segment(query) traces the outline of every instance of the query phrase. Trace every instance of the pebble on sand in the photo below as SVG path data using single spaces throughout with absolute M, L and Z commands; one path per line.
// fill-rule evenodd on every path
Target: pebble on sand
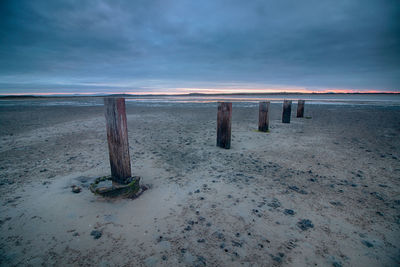
M 73 185 L 70 187 L 72 188 L 72 192 L 75 193 L 80 193 L 81 192 L 81 188 L 79 186 Z
M 312 220 L 307 219 L 304 219 L 300 220 L 297 224 L 297 226 L 303 231 L 310 229 L 308 228 L 313 228 L 314 226 L 312 222 L 310 221 Z
M 285 215 L 294 215 L 295 213 L 293 210 L 289 209 L 285 209 L 284 212 Z
M 373 247 L 373 244 L 370 242 L 366 240 L 363 240 L 361 241 L 363 245 L 364 244 L 367 248 L 368 246 L 368 248 Z
M 98 239 L 102 236 L 102 232 L 98 230 L 92 230 L 90 235 L 94 237 L 94 239 Z

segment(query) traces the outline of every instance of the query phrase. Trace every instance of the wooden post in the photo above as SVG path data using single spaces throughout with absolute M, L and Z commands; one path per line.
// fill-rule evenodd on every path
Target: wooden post
M 291 107 L 292 101 L 290 100 L 284 100 L 283 105 L 282 122 L 283 123 L 290 123 L 291 113 Z
M 304 117 L 304 108 L 305 100 L 298 100 L 297 113 L 297 117 L 300 118 Z
M 232 107 L 232 103 L 224 102 L 219 102 L 218 104 L 217 125 L 217 146 L 221 147 L 222 148 L 228 149 L 230 148 L 231 140 L 231 127 Z
M 267 132 L 269 128 L 269 110 L 270 102 L 268 101 L 264 101 L 266 102 L 259 102 L 259 117 L 258 130 L 263 132 Z
M 108 98 L 104 98 L 106 125 L 111 171 L 112 181 L 121 184 L 127 183 L 127 179 L 131 177 L 131 170 L 129 150 L 127 126 L 126 111 L 124 98 Z

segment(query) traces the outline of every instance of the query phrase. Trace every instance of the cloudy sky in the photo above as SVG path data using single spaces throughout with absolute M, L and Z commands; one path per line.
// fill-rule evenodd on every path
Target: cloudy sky
M 33 93 L 98 93 L 111 92 L 154 93 L 189 92 L 282 91 L 365 90 L 400 91 L 400 5 L 398 0 L 309 0 L 305 1 L 291 0 L 206 0 L 200 1 L 178 0 L 112 0 L 108 1 L 62 0 L 1 0 L 0 5 L 0 94 Z

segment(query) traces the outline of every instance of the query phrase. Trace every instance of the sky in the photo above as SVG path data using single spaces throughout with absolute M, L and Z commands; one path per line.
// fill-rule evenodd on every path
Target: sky
M 281 0 L 204 0 L 200 1 L 178 0 L 57 0 L 1 0 L 0 5 L 0 94 L 47 94 L 124 93 L 151 94 L 155 93 L 274 92 L 278 91 L 295 92 L 339 92 L 400 91 L 400 5 L 398 0 Z

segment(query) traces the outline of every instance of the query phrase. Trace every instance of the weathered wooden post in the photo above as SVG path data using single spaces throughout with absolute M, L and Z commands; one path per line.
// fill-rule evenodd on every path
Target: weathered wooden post
M 284 100 L 283 105 L 282 122 L 283 123 L 290 123 L 291 113 L 291 107 L 292 101 L 290 100 Z
M 131 170 L 129 150 L 127 126 L 126 111 L 124 98 L 104 98 L 106 124 L 108 144 L 112 181 L 124 185 L 131 176 Z
M 304 108 L 305 100 L 298 100 L 297 113 L 297 117 L 300 118 L 304 117 Z
M 125 101 L 125 98 L 116 98 L 108 97 L 104 99 L 107 136 L 108 142 L 110 166 L 111 168 L 111 176 L 105 176 L 97 178 L 94 182 L 90 184 L 90 190 L 94 193 L 106 197 L 117 197 L 122 196 L 130 198 L 136 198 L 147 189 L 145 186 L 140 186 L 140 177 L 136 176 L 131 176 L 131 170 L 129 150 L 127 124 Z
M 269 129 L 269 109 L 270 103 L 269 101 L 265 101 L 263 102 L 259 102 L 259 117 L 258 130 L 263 132 L 267 132 Z
M 228 149 L 230 148 L 231 140 L 231 127 L 232 107 L 232 103 L 224 102 L 218 102 L 217 126 L 217 146 L 221 147 L 222 148 Z

